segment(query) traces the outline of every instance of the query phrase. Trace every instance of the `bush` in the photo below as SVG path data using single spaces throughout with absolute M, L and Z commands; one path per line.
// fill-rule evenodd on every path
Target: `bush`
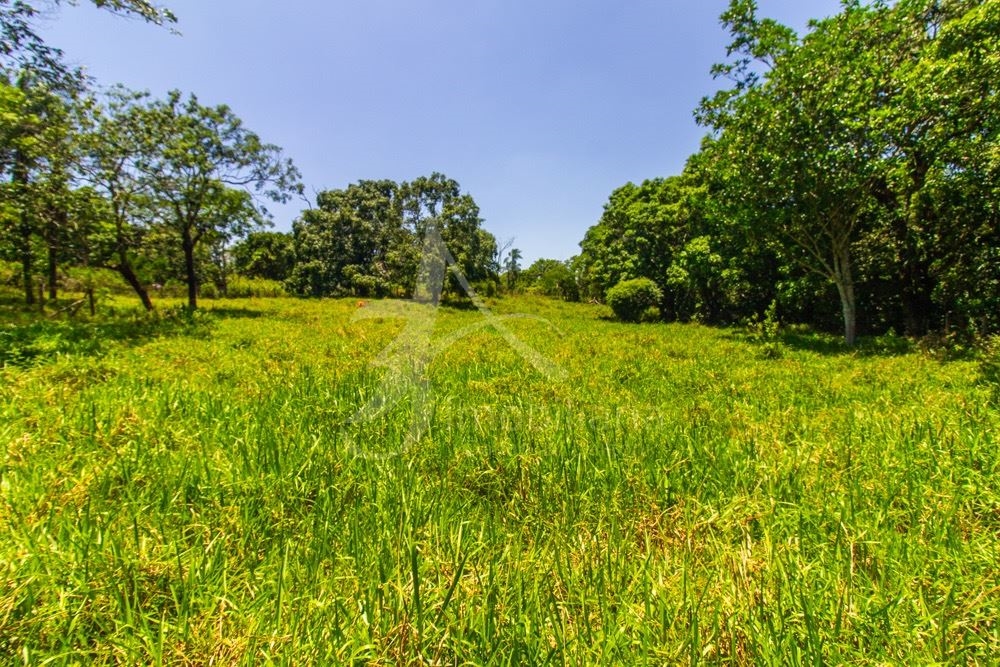
M 618 318 L 627 322 L 637 322 L 641 320 L 647 310 L 658 305 L 662 298 L 662 291 L 653 281 L 646 278 L 635 279 L 622 281 L 607 291 L 606 300 Z
M 494 298 L 498 296 L 498 282 L 491 279 L 485 279 L 473 283 L 472 286 L 476 294 L 481 297 Z
M 0 285 L 16 286 L 20 284 L 20 267 L 15 263 L 0 260 Z
M 227 298 L 267 298 L 288 296 L 282 282 L 261 278 L 249 278 L 241 276 L 234 276 L 229 282 L 227 289 Z
M 752 339 L 761 344 L 761 355 L 767 359 L 776 359 L 782 357 L 782 349 L 780 337 L 781 333 L 781 324 L 777 314 L 777 301 L 773 299 L 765 312 L 763 320 L 755 315 L 750 323 L 750 330 Z

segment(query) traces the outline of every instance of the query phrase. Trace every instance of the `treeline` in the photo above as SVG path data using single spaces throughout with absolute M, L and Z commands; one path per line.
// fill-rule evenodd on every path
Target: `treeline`
M 154 308 L 149 289 L 180 282 L 193 309 L 201 293 L 226 293 L 234 272 L 281 282 L 288 291 L 305 296 L 357 294 L 363 296 L 413 295 L 427 229 L 435 226 L 467 279 L 497 284 L 496 240 L 484 230 L 476 202 L 454 181 L 437 173 L 408 182 L 368 181 L 318 194 L 316 207 L 305 210 L 290 235 L 262 231 L 270 217 L 265 202 L 285 202 L 303 193 L 300 174 L 280 150 L 249 130 L 227 105 L 203 106 L 195 96 L 172 92 L 163 100 L 120 88 L 100 92 L 77 70 L 66 66 L 59 51 L 43 42 L 34 28 L 38 10 L 29 3 L 0 0 L 0 270 L 0 277 L 18 285 L 28 305 L 56 297 L 60 286 L 91 292 L 113 271 L 148 310 Z M 174 15 L 143 0 L 93 1 L 99 7 L 161 24 L 174 21 Z
M 731 86 L 700 103 L 695 116 L 710 132 L 681 175 L 622 186 L 612 193 L 599 222 L 585 233 L 580 254 L 570 261 L 541 260 L 523 269 L 520 252 L 485 232 L 476 202 L 456 182 L 438 173 L 405 182 L 369 180 L 320 193 L 287 234 L 260 231 L 268 217 L 264 203 L 302 195 L 298 172 L 277 147 L 263 142 L 226 106 L 209 106 L 175 92 L 162 99 L 118 89 L 100 95 L 32 30 L 35 11 L 28 3 L 0 1 L 0 259 L 15 267 L 25 302 L 53 296 L 64 275 L 75 274 L 86 284 L 91 269 L 113 270 L 150 309 L 149 284 L 182 282 L 193 308 L 203 285 L 225 293 L 232 272 L 273 280 L 301 296 L 406 296 L 415 293 L 428 229 L 437 230 L 464 275 L 485 290 L 530 291 L 568 299 L 605 299 L 610 288 L 632 279 L 649 279 L 662 318 L 732 324 L 771 311 L 784 319 L 842 331 L 850 344 L 859 333 L 1000 333 L 1000 0 L 845 0 L 840 14 L 812 24 L 804 36 L 758 15 L 754 0 L 732 0 L 721 20 L 732 36 L 728 61 L 713 68 Z M 95 1 L 95 5 L 162 24 L 173 17 L 143 0 Z M 458 289 L 453 276 L 444 289 Z
M 59 51 L 44 43 L 35 30 L 37 11 L 30 3 L 1 0 L 0 5 L 0 249 L 0 258 L 18 265 L 18 281 L 28 304 L 55 296 L 68 268 L 73 267 L 81 288 L 91 291 L 96 269 L 112 270 L 133 290 L 147 309 L 152 308 L 148 285 L 180 277 L 186 285 L 189 305 L 194 308 L 207 265 L 219 265 L 227 244 L 267 218 L 264 200 L 283 202 L 302 190 L 297 171 L 276 146 L 264 143 L 226 105 L 204 106 L 194 97 L 172 92 L 164 100 L 118 88 L 99 95 L 80 71 L 66 66 Z M 173 22 L 173 15 L 144 0 L 94 1 L 98 7 L 160 23 Z
M 328 296 L 353 295 L 365 297 L 413 296 L 420 273 L 421 261 L 428 252 L 441 252 L 444 248 L 426 248 L 424 242 L 428 229 L 433 225 L 451 256 L 442 261 L 452 260 L 467 280 L 493 290 L 499 279 L 498 251 L 496 239 L 483 228 L 479 209 L 472 196 L 462 192 L 458 183 L 438 172 L 409 182 L 397 183 L 390 180 L 363 180 L 344 189 L 321 192 L 317 198 L 317 207 L 305 211 L 294 224 L 290 244 L 292 262 L 286 275 L 286 284 L 293 293 L 304 296 Z M 453 272 L 444 286 L 446 292 L 459 293 L 460 287 Z M 238 248 L 237 257 L 254 253 Z M 243 269 L 252 274 L 250 266 Z
M 721 19 L 732 35 L 731 61 L 714 68 L 733 85 L 701 103 L 696 118 L 712 131 L 680 176 L 625 185 L 613 193 L 599 222 L 588 231 L 571 265 L 583 296 L 602 298 L 618 282 L 645 276 L 660 288 L 663 317 L 729 323 L 761 313 L 773 302 L 781 318 L 842 330 L 850 344 L 859 332 L 882 333 L 890 329 L 916 337 L 932 332 L 997 333 L 1000 329 L 1000 109 L 1000 2 L 996 0 L 901 0 L 895 3 L 846 1 L 839 15 L 813 23 L 804 37 L 773 21 L 759 18 L 753 0 L 733 0 Z

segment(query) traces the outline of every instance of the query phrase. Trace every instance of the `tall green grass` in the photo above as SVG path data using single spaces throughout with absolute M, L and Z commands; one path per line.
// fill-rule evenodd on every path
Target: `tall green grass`
M 975 361 L 942 362 L 896 347 L 849 354 L 827 339 L 788 338 L 777 356 L 749 336 L 692 325 L 621 325 L 602 308 L 521 297 L 492 304 L 499 314 L 524 312 L 549 319 L 505 319 L 505 326 L 564 371 L 560 377 L 542 375 L 494 332 L 476 328 L 478 312 L 440 309 L 434 338 L 474 329 L 430 362 L 426 397 L 397 402 L 369 420 L 356 417 L 384 380 L 378 356 L 406 326 L 396 318 L 357 319 L 353 301 L 215 300 L 205 323 L 90 349 L 71 350 L 0 370 L 0 660 L 6 664 L 857 664 L 991 664 L 1000 648 L 1000 495 L 997 404 Z

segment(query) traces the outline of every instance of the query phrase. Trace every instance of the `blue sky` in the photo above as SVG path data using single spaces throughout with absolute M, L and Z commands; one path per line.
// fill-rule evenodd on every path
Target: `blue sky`
M 178 34 L 95 10 L 90 3 L 61 10 L 45 23 L 44 36 L 104 85 L 120 83 L 160 95 L 173 88 L 196 93 L 203 103 L 226 103 L 266 141 L 280 145 L 299 167 L 309 193 L 369 178 L 404 180 L 438 171 L 456 179 L 478 202 L 486 227 L 502 242 L 512 238 L 528 262 L 541 257 L 564 259 L 576 253 L 586 229 L 598 220 L 610 191 L 626 182 L 678 173 L 704 133 L 691 116 L 699 99 L 722 85 L 709 75 L 710 66 L 724 58 L 727 36 L 717 20 L 727 0 L 631 0 L 598 2 L 590 0 L 443 0 L 416 2 L 381 0 L 167 0 L 179 19 Z M 808 19 L 836 13 L 839 0 L 759 0 L 760 13 L 803 31 Z M 276 229 L 287 230 L 305 203 L 272 207 Z

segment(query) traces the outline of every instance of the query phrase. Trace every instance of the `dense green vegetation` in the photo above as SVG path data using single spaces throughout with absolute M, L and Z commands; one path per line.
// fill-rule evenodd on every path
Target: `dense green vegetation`
M 623 280 L 608 290 L 606 297 L 608 304 L 619 320 L 629 322 L 639 322 L 649 309 L 655 309 L 662 298 L 662 292 L 653 281 L 647 278 L 636 278 L 638 279 Z
M 163 316 L 160 324 L 129 325 L 125 313 L 102 324 L 48 322 L 3 329 L 3 346 L 12 335 L 66 343 L 49 354 L 10 358 L 0 377 L 0 439 L 6 447 L 0 489 L 0 662 L 246 663 L 510 664 L 837 663 L 880 664 L 991 663 L 1000 644 L 998 413 L 994 386 L 975 361 L 938 362 L 897 338 L 867 340 L 852 354 L 836 338 L 787 332 L 775 339 L 781 356 L 766 355 L 757 337 L 690 324 L 625 325 L 610 321 L 608 308 L 520 297 L 491 303 L 499 315 L 523 311 L 546 319 L 504 319 L 511 332 L 563 369 L 563 377 L 539 374 L 473 311 L 438 309 L 434 340 L 466 332 L 428 365 L 429 387 L 423 402 L 402 401 L 368 421 L 354 418 L 380 385 L 380 354 L 407 325 L 400 317 L 358 318 L 355 300 L 215 300 L 199 317 Z M 100 349 L 69 340 L 99 326 Z M 429 429 L 412 430 L 426 416 Z
M 1000 162 L 998 156 L 1000 55 L 1000 0 L 851 0 L 833 17 L 812 23 L 804 36 L 759 15 L 754 0 L 732 0 L 721 21 L 732 37 L 727 60 L 713 70 L 730 85 L 697 105 L 696 118 L 711 132 L 681 175 L 626 184 L 612 193 L 600 220 L 584 235 L 579 256 L 568 261 L 541 260 L 524 270 L 520 251 L 487 233 L 474 198 L 439 172 L 404 182 L 369 180 L 319 192 L 315 207 L 303 211 L 290 234 L 260 233 L 269 216 L 259 200 L 286 201 L 304 191 L 297 171 L 276 146 L 265 144 L 226 106 L 207 107 L 174 91 L 161 101 L 119 89 L 100 95 L 34 33 L 31 4 L 1 2 L 0 153 L 0 258 L 21 264 L 19 280 L 27 304 L 54 297 L 72 267 L 104 267 L 116 272 L 150 310 L 150 285 L 183 282 L 192 309 L 205 284 L 210 294 L 227 294 L 234 267 L 245 277 L 283 281 L 290 293 L 302 296 L 398 296 L 411 294 L 427 229 L 440 233 L 465 276 L 490 294 L 505 290 L 601 301 L 618 282 L 646 277 L 661 289 L 659 311 L 664 320 L 733 323 L 760 317 L 773 302 L 778 318 L 830 331 L 839 327 L 849 345 L 861 334 L 940 335 L 964 341 L 1000 331 Z M 99 6 L 159 23 L 173 21 L 171 13 L 145 2 L 95 2 Z
M 293 227 L 294 263 L 287 282 L 294 293 L 305 296 L 334 296 L 341 295 L 410 297 L 416 288 L 424 239 L 430 226 L 437 230 L 460 270 L 470 281 L 498 281 L 497 246 L 494 237 L 483 229 L 478 207 L 470 194 L 462 193 L 458 183 L 442 174 L 436 173 L 400 184 L 391 181 L 362 181 L 343 190 L 324 191 L 317 196 L 317 208 L 305 211 Z M 460 287 L 451 280 L 448 285 L 455 291 Z
M 664 295 L 660 310 L 669 318 L 730 322 L 760 313 L 775 300 L 782 318 L 832 329 L 838 324 L 850 343 L 858 331 L 880 334 L 890 330 L 917 337 L 931 332 L 972 334 L 1000 331 L 1000 190 L 1000 110 L 997 87 L 1000 76 L 1000 4 L 995 0 L 954 0 L 846 1 L 840 14 L 813 24 L 805 36 L 757 15 L 753 0 L 733 0 L 722 18 L 733 38 L 728 61 L 715 69 L 733 85 L 701 103 L 696 116 L 713 131 L 681 176 L 626 185 L 613 193 L 600 222 L 587 233 L 578 262 L 584 292 L 597 297 L 620 280 L 646 276 L 660 285 Z

